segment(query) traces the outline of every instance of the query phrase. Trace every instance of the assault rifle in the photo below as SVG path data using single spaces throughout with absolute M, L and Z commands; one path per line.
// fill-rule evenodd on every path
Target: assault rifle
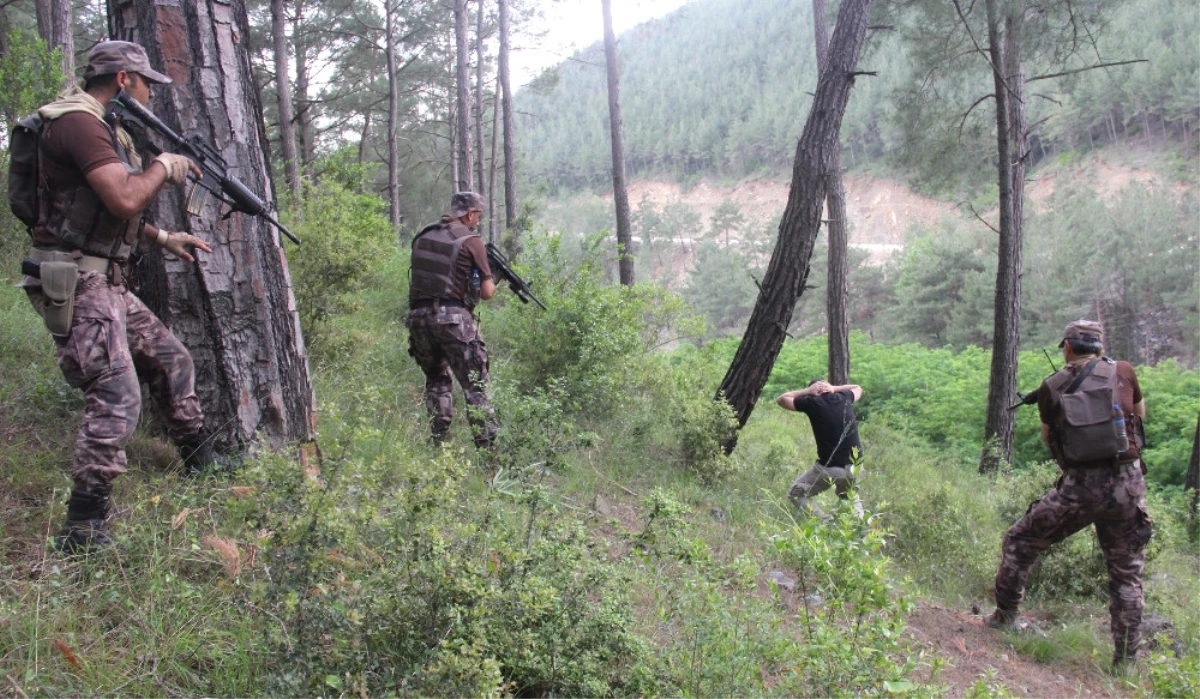
M 1036 390 L 1026 393 L 1017 392 L 1018 402 L 1008 408 L 1010 411 L 1018 408 L 1024 405 L 1033 405 L 1037 403 L 1041 386 L 1035 389 Z M 1052 368 L 1054 373 L 1059 372 L 1047 350 L 1043 349 L 1045 355 Z
M 527 282 L 513 271 L 504 255 L 491 243 L 487 243 L 485 247 L 489 264 L 494 276 L 507 282 L 512 290 L 524 304 L 532 300 L 545 311 L 549 309 L 534 295 Z
M 231 207 L 227 217 L 235 211 L 259 217 L 273 225 L 297 245 L 301 244 L 300 239 L 293 234 L 268 211 L 265 202 L 236 177 L 229 173 L 227 164 L 214 147 L 197 134 L 185 137 L 179 135 L 122 89 L 112 99 L 109 106 L 109 114 L 158 133 L 169 143 L 168 148 L 173 152 L 186 156 L 196 163 L 204 176 L 195 183 L 188 197 L 187 211 L 195 216 L 200 214 L 206 196 L 198 191 L 203 189 Z M 149 149 L 155 157 L 162 151 L 151 143 Z

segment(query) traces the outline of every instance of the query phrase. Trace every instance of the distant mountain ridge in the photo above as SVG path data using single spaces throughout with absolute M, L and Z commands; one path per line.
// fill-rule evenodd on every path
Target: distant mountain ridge
M 803 0 L 694 0 L 673 13 L 622 34 L 618 39 L 627 169 L 631 180 L 652 179 L 694 184 L 703 180 L 787 177 L 816 81 L 810 3 Z M 1113 6 L 1100 45 L 1112 59 L 1146 58 L 1146 62 L 1078 73 L 1058 80 L 1037 83 L 1038 98 L 1029 100 L 1032 157 L 1036 162 L 1066 151 L 1085 152 L 1106 144 L 1144 141 L 1179 151 L 1187 162 L 1195 163 L 1200 131 L 1200 53 L 1194 39 L 1200 32 L 1200 16 L 1191 0 L 1131 0 Z M 540 78 L 517 94 L 519 169 L 527 186 L 548 187 L 551 192 L 606 189 L 611 181 L 604 60 L 600 45 L 594 45 Z M 939 104 L 922 108 L 919 119 L 941 119 L 938 125 L 912 122 L 913 97 L 921 91 L 900 32 L 874 32 L 859 67 L 878 74 L 857 80 L 843 126 L 843 167 L 906 173 L 914 159 L 939 159 L 921 139 L 934 130 L 956 132 L 955 117 L 990 90 L 985 72 L 938 96 Z M 947 156 L 972 169 L 971 177 L 985 185 L 995 174 L 989 156 L 987 109 L 976 109 L 977 124 Z M 1042 66 L 1030 59 L 1029 74 L 1037 74 Z M 905 17 L 887 19 L 903 30 Z M 942 180 L 963 181 L 962 175 L 949 174 Z M 920 187 L 939 186 L 926 178 Z

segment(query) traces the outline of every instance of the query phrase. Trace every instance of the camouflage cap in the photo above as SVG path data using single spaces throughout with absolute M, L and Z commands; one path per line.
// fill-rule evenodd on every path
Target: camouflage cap
M 478 211 L 483 212 L 486 207 L 486 203 L 483 197 L 476 193 L 468 191 L 462 191 L 454 194 L 451 199 L 450 209 L 447 213 L 451 216 L 458 217 L 464 216 L 472 211 Z
M 168 84 L 172 82 L 171 78 L 152 69 L 145 49 L 137 43 L 113 40 L 99 43 L 90 52 L 88 63 L 82 78 L 86 81 L 98 76 L 114 74 L 122 70 L 139 74 L 155 83 Z
M 1094 321 L 1082 319 L 1068 323 L 1064 331 L 1063 339 L 1058 345 L 1060 348 L 1064 346 L 1067 340 L 1080 340 L 1086 342 L 1099 344 L 1103 344 L 1103 329 L 1101 323 Z

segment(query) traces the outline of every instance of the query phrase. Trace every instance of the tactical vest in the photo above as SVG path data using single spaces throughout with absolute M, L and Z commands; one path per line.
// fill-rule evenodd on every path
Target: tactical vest
M 476 234 L 456 220 L 429 225 L 416 235 L 412 244 L 411 281 L 409 303 L 439 299 L 461 300 L 470 309 L 475 305 L 473 295 L 461 288 L 456 276 L 459 257 L 466 242 Z
M 53 188 L 46 186 L 45 169 L 39 164 L 38 222 L 34 227 L 35 239 L 54 238 L 62 249 L 81 252 L 86 255 L 126 261 L 137 241 L 142 222 L 140 215 L 131 219 L 119 219 L 109 212 L 97 194 L 84 182 L 76 186 Z M 114 127 L 106 122 L 116 153 L 130 175 L 142 172 L 131 164 L 129 154 L 119 141 Z M 39 158 L 50 158 L 43 148 L 39 149 Z M 52 122 L 47 122 L 43 127 L 43 131 L 51 126 Z

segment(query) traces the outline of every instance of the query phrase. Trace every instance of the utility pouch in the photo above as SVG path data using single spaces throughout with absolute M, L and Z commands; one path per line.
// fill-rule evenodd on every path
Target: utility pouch
M 65 336 L 70 333 L 73 317 L 75 293 L 79 277 L 78 266 L 73 262 L 54 261 L 40 263 L 40 275 L 44 303 L 40 311 L 47 328 L 54 336 Z

